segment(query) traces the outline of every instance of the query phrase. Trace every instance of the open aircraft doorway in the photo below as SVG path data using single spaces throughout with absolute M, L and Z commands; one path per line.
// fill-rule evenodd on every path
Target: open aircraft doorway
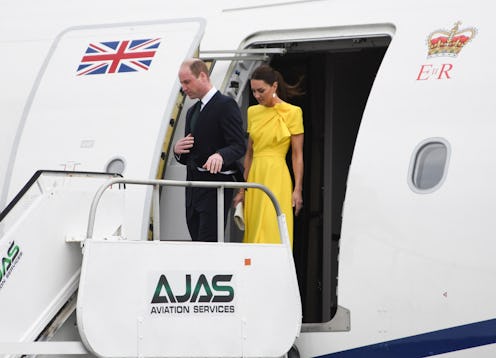
M 362 117 L 374 80 L 391 39 L 389 36 L 379 36 L 332 40 L 259 43 L 251 45 L 255 48 L 277 47 L 286 49 L 286 53 L 272 56 L 270 65 L 281 73 L 288 83 L 293 84 L 301 80 L 306 95 L 288 101 L 303 108 L 305 133 L 304 140 L 304 208 L 295 221 L 293 250 L 300 288 L 303 310 L 303 323 L 310 323 L 301 329 L 326 330 L 325 325 L 319 324 L 331 321 L 338 309 L 338 299 L 337 295 L 339 244 L 347 178 Z M 244 96 L 250 100 L 244 106 L 256 104 L 247 83 Z M 291 152 L 287 156 L 288 167 L 291 168 Z M 246 107 L 241 111 L 246 114 Z
M 293 84 L 301 80 L 305 95 L 288 101 L 302 108 L 305 129 L 304 146 L 304 209 L 295 219 L 293 252 L 297 271 L 303 310 L 303 331 L 333 330 L 328 323 L 339 309 L 337 296 L 339 244 L 341 233 L 342 211 L 346 190 L 346 183 L 356 141 L 366 104 L 381 63 L 391 40 L 389 27 L 379 28 L 373 27 L 373 35 L 367 33 L 368 29 L 349 29 L 351 33 L 361 34 L 338 38 L 329 33 L 315 35 L 281 32 L 279 41 L 278 34 L 257 34 L 240 47 L 260 55 L 255 55 L 224 58 L 202 57 L 213 61 L 214 71 L 217 61 L 234 59 L 219 90 L 234 97 L 238 101 L 246 126 L 246 114 L 248 106 L 257 103 L 251 94 L 249 79 L 252 71 L 261 63 L 267 62 L 281 73 L 289 84 Z M 183 192 L 166 190 L 161 211 L 164 215 L 161 238 L 176 240 L 185 229 Z M 169 154 L 165 179 L 183 180 L 185 176 L 184 168 Z M 237 242 L 242 240 L 243 233 L 236 228 L 231 215 L 227 222 L 226 241 Z M 186 98 L 176 129 L 173 142 L 183 136 L 184 116 L 192 101 Z M 288 165 L 291 169 L 291 152 L 287 154 Z

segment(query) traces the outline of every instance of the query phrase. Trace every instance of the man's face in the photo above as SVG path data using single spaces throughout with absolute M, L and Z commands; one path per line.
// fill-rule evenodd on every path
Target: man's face
M 203 97 L 204 93 L 205 84 L 204 83 L 204 74 L 201 72 L 197 79 L 191 71 L 188 66 L 181 66 L 179 73 L 179 78 L 181 86 L 183 91 L 189 98 L 194 99 L 198 99 Z

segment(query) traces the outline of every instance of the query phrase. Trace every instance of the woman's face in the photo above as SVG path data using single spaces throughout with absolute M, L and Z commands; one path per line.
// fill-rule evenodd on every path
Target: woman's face
M 252 93 L 255 98 L 258 102 L 258 103 L 262 105 L 272 107 L 275 103 L 275 98 L 274 93 L 276 93 L 277 85 L 276 81 L 272 86 L 265 82 L 266 81 L 253 79 L 250 81 Z

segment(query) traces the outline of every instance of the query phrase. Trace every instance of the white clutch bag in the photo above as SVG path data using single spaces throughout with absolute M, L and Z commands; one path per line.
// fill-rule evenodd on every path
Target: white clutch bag
M 240 202 L 235 206 L 234 219 L 235 223 L 240 230 L 244 231 L 245 230 L 244 215 L 243 204 L 244 203 Z

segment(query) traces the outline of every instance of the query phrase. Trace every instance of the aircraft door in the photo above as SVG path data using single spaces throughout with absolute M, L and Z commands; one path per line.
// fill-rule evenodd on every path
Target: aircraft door
M 201 18 L 150 22 L 100 25 L 68 28 L 55 39 L 31 92 L 15 141 L 13 153 L 9 165 L 10 176 L 1 198 L 3 205 L 13 197 L 37 169 L 117 172 L 125 177 L 140 178 L 155 178 L 165 136 L 180 87 L 177 77 L 178 68 L 184 59 L 193 55 L 203 34 L 205 23 Z M 141 188 L 129 190 L 125 221 L 132 223 L 127 228 L 127 236 L 137 239 L 147 237 L 151 191 Z

